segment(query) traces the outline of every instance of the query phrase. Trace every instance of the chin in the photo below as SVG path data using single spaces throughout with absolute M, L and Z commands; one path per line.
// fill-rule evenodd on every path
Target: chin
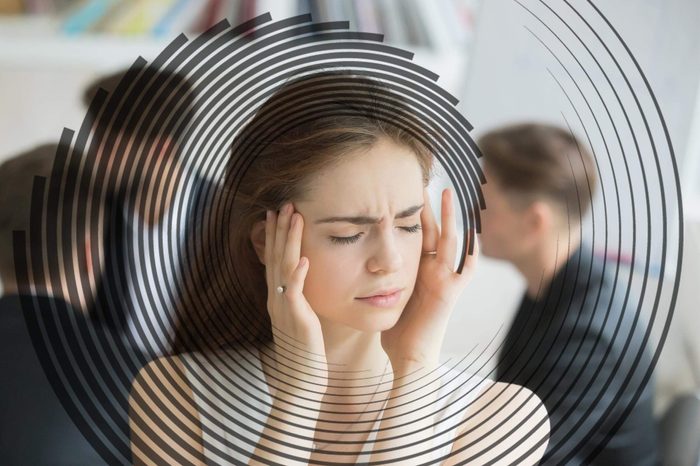
M 388 308 L 373 307 L 358 303 L 357 302 L 340 312 L 336 309 L 330 313 L 319 313 L 319 316 L 328 321 L 348 327 L 362 332 L 373 333 L 386 331 L 394 327 L 398 321 L 406 305 L 406 302 L 399 302 L 395 306 Z
M 356 314 L 357 318 L 352 321 L 349 325 L 358 330 L 366 332 L 382 332 L 393 328 L 397 323 L 402 313 L 404 305 L 398 305 L 397 308 L 373 310 L 369 312 L 364 312 Z

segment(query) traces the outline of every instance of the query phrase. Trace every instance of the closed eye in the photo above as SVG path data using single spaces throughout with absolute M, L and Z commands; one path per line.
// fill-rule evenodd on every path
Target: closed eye
M 339 237 L 331 236 L 330 238 L 333 243 L 340 244 L 351 244 L 357 242 L 364 233 L 362 232 L 350 237 Z M 422 229 L 421 224 L 417 224 L 409 227 L 397 227 L 409 233 L 416 233 Z

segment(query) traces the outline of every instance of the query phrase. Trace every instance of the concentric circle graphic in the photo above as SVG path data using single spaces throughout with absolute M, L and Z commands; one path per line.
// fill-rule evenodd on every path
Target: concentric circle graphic
M 627 267 L 608 255 L 600 262 L 614 277 L 614 286 L 592 297 L 600 314 L 590 315 L 560 299 L 569 282 L 580 282 L 578 275 L 547 291 L 546 299 L 587 320 L 585 330 L 613 338 L 584 339 L 545 312 L 534 312 L 523 328 L 555 328 L 560 373 L 541 373 L 539 359 L 556 352 L 553 341 L 527 331 L 508 336 L 535 350 L 504 355 L 495 372 L 545 386 L 544 406 L 563 415 L 547 419 L 527 391 L 504 391 L 475 375 L 498 358 L 497 334 L 481 349 L 465 341 L 464 354 L 401 384 L 400 412 L 389 429 L 378 428 L 388 395 L 397 386 L 389 366 L 380 372 L 348 375 L 343 367 L 329 366 L 292 336 L 272 326 L 266 313 L 265 270 L 252 249 L 238 249 L 267 211 L 283 207 L 277 201 L 304 194 L 293 190 L 294 156 L 279 142 L 301 146 L 299 127 L 349 122 L 358 127 L 366 120 L 432 154 L 453 185 L 463 232 L 481 231 L 480 211 L 487 207 L 480 189 L 485 180 L 478 161 L 480 152 L 470 133 L 474 128 L 455 107 L 459 101 L 440 87 L 437 75 L 413 63 L 413 53 L 382 43 L 383 35 L 349 31 L 349 22 L 313 22 L 309 14 L 273 21 L 269 13 L 233 27 L 224 20 L 194 39 L 178 35 L 151 64 L 138 57 L 115 89 L 98 91 L 79 130 L 64 129 L 50 179 L 34 179 L 30 231 L 14 233 L 15 261 L 30 333 L 44 370 L 69 415 L 108 465 L 148 459 L 158 464 L 245 464 L 275 453 L 279 463 L 345 464 L 351 456 L 357 463 L 468 464 L 522 463 L 547 444 L 543 464 L 562 464 L 579 457 L 590 463 L 630 415 L 647 390 L 671 321 L 680 277 L 682 248 L 682 205 L 673 149 L 658 103 L 639 65 L 615 29 L 591 2 L 577 8 L 567 1 L 556 8 L 535 0 L 515 2 L 531 16 L 526 28 L 534 43 L 551 55 L 551 67 L 543 71 L 562 103 L 562 122 L 592 148 L 600 190 L 592 200 L 590 221 L 581 222 L 579 233 L 590 244 L 569 274 L 589 273 L 594 250 L 628 256 Z M 29 297 L 34 284 L 65 292 L 85 309 L 97 325 L 73 318 L 61 302 Z M 475 244 L 463 240 L 456 272 L 461 272 Z M 345 143 L 334 133 L 325 145 L 308 146 L 309 155 Z M 486 418 L 470 408 L 487 404 L 495 415 Z M 581 403 L 590 407 L 583 417 L 569 416 Z M 524 421 L 511 430 L 503 412 Z M 324 392 L 327 410 L 313 401 Z M 339 394 L 349 379 L 352 396 Z

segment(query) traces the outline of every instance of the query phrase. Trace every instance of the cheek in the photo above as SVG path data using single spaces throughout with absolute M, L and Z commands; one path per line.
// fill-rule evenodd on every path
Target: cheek
M 304 295 L 315 313 L 331 321 L 352 325 L 353 312 L 349 312 L 354 304 L 353 299 L 359 290 L 355 288 L 362 278 L 358 274 L 358 261 L 357 254 L 348 254 L 342 251 L 343 247 L 338 247 L 338 252 L 332 247 L 323 252 L 319 251 L 310 259 L 310 266 L 304 286 Z
M 507 216 L 495 210 L 488 211 L 488 209 L 482 212 L 482 219 L 483 223 L 482 226 L 484 235 L 501 236 L 510 228 Z
M 482 252 L 486 255 L 493 255 L 497 256 L 503 252 L 503 248 L 507 247 L 510 242 L 510 236 L 518 232 L 511 232 L 511 226 L 506 218 L 493 210 L 489 212 L 485 210 L 482 214 L 482 229 L 481 240 Z
M 327 306 L 333 301 L 347 293 L 346 286 L 354 280 L 351 274 L 355 273 L 357 256 L 352 254 L 348 254 L 343 247 L 319 246 L 319 242 L 305 248 L 302 244 L 302 254 L 309 259 L 309 267 L 304 286 L 304 293 L 307 299 L 314 309 Z
M 497 213 L 492 209 L 488 208 L 481 212 L 482 220 L 482 231 L 485 235 L 490 233 L 496 229 L 498 224 L 497 217 Z
M 423 248 L 423 234 L 418 234 L 409 242 L 409 246 L 404 253 L 405 262 L 410 267 L 417 272 L 421 257 Z

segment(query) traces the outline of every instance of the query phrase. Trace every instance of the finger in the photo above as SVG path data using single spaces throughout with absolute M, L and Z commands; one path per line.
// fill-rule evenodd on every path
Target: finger
M 294 213 L 291 217 L 290 224 L 282 264 L 283 281 L 288 284 L 288 289 L 292 284 L 292 276 L 294 272 L 298 267 L 300 259 L 301 240 L 303 228 L 303 220 L 300 213 Z
M 271 290 L 274 285 L 273 262 L 273 250 L 275 238 L 276 224 L 276 212 L 269 210 L 266 212 L 265 233 L 265 249 L 264 253 L 266 277 L 268 288 Z
M 279 280 L 281 278 L 278 274 L 282 271 L 278 268 L 281 263 L 287 239 L 291 215 L 293 209 L 290 203 L 285 203 L 281 209 L 277 217 L 273 253 L 273 261 L 275 261 L 277 265 L 275 278 Z
M 469 229 L 465 238 L 465 250 L 464 257 L 465 261 L 470 259 L 478 257 L 479 251 L 479 246 L 475 228 Z M 473 249 L 471 255 L 469 252 L 470 247 Z
M 437 248 L 439 235 L 440 233 L 431 207 L 428 189 L 424 187 L 424 206 L 421 212 L 421 226 L 423 234 L 423 246 L 422 244 L 423 251 L 435 251 Z
M 448 188 L 442 191 L 441 208 L 441 234 L 438 242 L 437 259 L 447 265 L 451 271 L 454 266 L 457 246 L 457 237 L 456 218 L 452 195 L 452 191 Z
M 465 242 L 463 267 L 461 273 L 464 276 L 471 276 L 471 275 L 475 269 L 478 259 L 480 251 L 480 247 L 478 237 L 475 228 L 471 228 L 465 238 Z M 473 249 L 472 254 L 469 254 L 469 248 L 473 243 Z
M 476 228 L 472 228 L 471 231 L 471 240 L 473 243 L 473 250 L 471 256 L 474 260 L 478 259 L 478 258 L 480 254 L 480 237 L 477 235 Z
M 294 298 L 303 296 L 303 288 L 309 267 L 309 263 L 308 258 L 304 257 L 300 257 L 298 264 L 292 274 L 291 283 L 293 283 L 290 296 Z

